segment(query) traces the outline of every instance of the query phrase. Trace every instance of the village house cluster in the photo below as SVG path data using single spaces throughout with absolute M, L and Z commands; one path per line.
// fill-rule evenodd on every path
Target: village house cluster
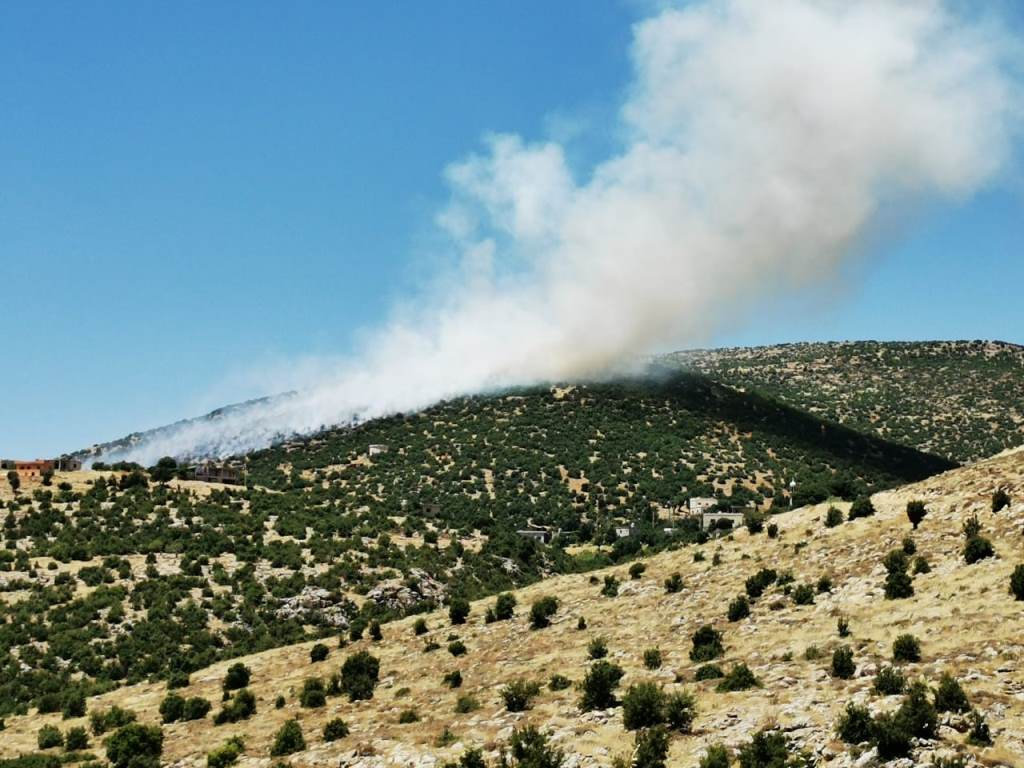
M 44 474 L 59 471 L 79 471 L 83 468 L 81 460 L 73 457 L 64 456 L 53 459 L 39 459 L 31 460 L 9 459 L 0 459 L 0 470 L 7 471 L 15 471 L 23 479 L 29 480 L 43 477 Z

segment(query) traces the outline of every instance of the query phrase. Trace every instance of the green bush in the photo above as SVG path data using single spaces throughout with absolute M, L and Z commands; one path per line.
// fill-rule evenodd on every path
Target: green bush
M 1016 600 L 1020 601 L 1024 600 L 1024 565 L 1018 564 L 1014 569 L 1010 578 L 1010 591 L 1014 596 Z
M 428 626 L 426 620 L 420 616 L 415 622 L 413 626 L 415 636 L 420 636 L 424 634 L 428 631 Z
M 906 757 L 910 752 L 912 744 L 910 735 L 896 713 L 882 713 L 875 717 L 872 726 L 872 738 L 880 758 L 885 761 Z
M 899 669 L 891 666 L 887 666 L 880 669 L 875 678 L 873 689 L 876 692 L 883 695 L 892 695 L 901 694 L 905 691 L 906 682 L 905 678 Z
M 856 519 L 869 517 L 875 515 L 875 509 L 869 497 L 862 497 L 855 500 L 852 505 L 847 518 L 852 521 Z
M 654 727 L 639 731 L 636 735 L 634 745 L 632 768 L 665 768 L 669 745 L 668 735 L 663 727 Z
M 94 735 L 101 735 L 107 731 L 121 727 L 135 721 L 136 717 L 135 713 L 113 705 L 111 708 L 105 711 L 94 711 L 90 713 L 90 727 Z
M 459 640 L 454 640 L 448 644 L 447 649 L 453 657 L 459 657 L 465 655 L 468 650 L 463 641 Z
M 916 544 L 910 535 L 904 537 L 901 543 L 901 549 L 908 557 L 913 556 L 916 552 Z
M 936 710 L 929 698 L 929 693 L 926 685 L 921 681 L 911 684 L 908 692 L 896 713 L 897 718 L 907 732 L 913 737 L 925 739 L 934 738 L 937 731 L 938 721 Z
M 934 695 L 934 707 L 939 712 L 952 712 L 961 713 L 968 712 L 971 708 L 965 693 L 957 680 L 947 673 L 943 673 Z
M 999 489 L 993 494 L 991 507 L 994 514 L 1009 506 L 1011 502 L 1011 500 L 1007 492 L 1003 489 Z
M 732 692 L 745 690 L 756 687 L 760 687 L 761 683 L 745 663 L 740 663 L 733 666 L 730 670 L 721 680 L 716 687 L 716 691 L 721 692 Z
M 323 731 L 323 738 L 325 742 L 330 742 L 338 740 L 349 735 L 349 728 L 343 719 L 339 718 L 333 718 L 325 724 Z
M 291 719 L 283 724 L 276 734 L 270 752 L 271 757 L 282 756 L 295 753 L 306 749 L 306 744 L 299 721 Z
M 163 746 L 163 733 L 159 727 L 131 723 L 118 729 L 105 740 L 107 758 L 115 768 L 158 768 Z
M 37 733 L 37 744 L 39 749 L 46 749 L 63 746 L 64 742 L 64 738 L 61 732 L 57 727 L 48 724 L 41 727 Z
M 372 699 L 374 690 L 379 677 L 379 660 L 365 651 L 360 651 L 347 657 L 341 669 L 340 690 L 347 695 L 350 701 Z
M 548 685 L 549 689 L 553 691 L 558 691 L 568 689 L 572 684 L 571 679 L 559 674 L 554 674 L 550 679 Z
M 470 612 L 470 605 L 468 601 L 463 598 L 456 597 L 451 599 L 449 606 L 449 617 L 452 625 L 460 625 L 465 624 L 467 618 Z
M 479 709 L 479 704 L 475 698 L 469 695 L 465 695 L 458 698 L 456 704 L 455 711 L 460 714 L 465 714 Z
M 777 581 L 777 574 L 774 569 L 766 568 L 760 570 L 745 581 L 745 589 L 748 596 L 752 599 L 756 599 L 760 597 L 768 587 Z
M 784 768 L 789 765 L 790 751 L 789 741 L 783 733 L 777 731 L 763 730 L 755 734 L 751 741 L 739 748 L 738 753 L 738 760 L 741 768 Z
M 740 595 L 730 602 L 728 608 L 727 617 L 730 622 L 735 622 L 748 617 L 750 614 L 750 609 L 749 602 L 746 596 Z
M 176 693 L 169 693 L 161 702 L 159 706 L 159 711 L 163 723 L 172 723 L 181 719 L 184 713 L 185 699 Z
M 515 609 L 517 602 L 515 596 L 510 593 L 504 593 L 497 596 L 493 613 L 495 620 L 500 621 L 509 620 L 513 618 Z
M 604 658 L 608 655 L 607 641 L 602 637 L 592 638 L 588 645 L 588 655 L 591 660 L 595 660 Z
M 63 719 L 70 719 L 84 716 L 86 713 L 86 700 L 82 693 L 76 691 L 68 694 L 64 699 L 62 705 L 62 715 Z
M 186 699 L 184 705 L 181 717 L 182 721 L 192 721 L 205 718 L 211 709 L 211 702 L 204 698 L 196 696 Z
M 714 664 L 705 664 L 697 669 L 694 674 L 694 680 L 699 681 L 724 678 L 724 673 L 718 665 Z
M 851 633 L 849 626 L 849 620 L 844 615 L 837 618 L 837 632 L 840 638 L 850 637 Z
M 317 643 L 310 649 L 310 658 L 312 663 L 320 662 L 326 659 L 329 654 L 329 649 L 325 644 Z
M 640 579 L 646 571 L 647 567 L 643 562 L 636 562 L 631 565 L 628 571 L 630 578 L 634 580 Z
M 236 763 L 244 748 L 244 742 L 240 736 L 235 736 L 228 739 L 221 745 L 207 754 L 207 764 L 208 768 L 226 768 Z
M 906 573 L 909 564 L 906 554 L 901 550 L 891 550 L 884 559 L 883 563 L 887 571 L 884 589 L 886 599 L 903 599 L 913 595 L 914 591 L 910 577 Z
M 677 691 L 667 695 L 664 705 L 665 721 L 670 729 L 683 733 L 690 733 L 697 712 L 696 701 L 693 695 L 686 691 Z
M 461 687 L 463 681 L 461 673 L 459 670 L 455 670 L 444 675 L 442 683 L 451 689 L 456 689 Z
M 967 743 L 973 746 L 984 747 L 989 746 L 993 743 L 991 736 L 990 729 L 983 715 L 976 711 L 973 711 L 970 716 L 970 728 L 968 734 Z
M 715 744 L 709 746 L 698 762 L 698 768 L 729 768 L 730 762 L 729 752 L 723 744 Z
M 724 653 L 722 642 L 722 634 L 709 625 L 703 625 L 692 635 L 692 648 L 689 654 L 690 659 L 695 662 L 709 661 L 718 657 Z
M 677 571 L 669 577 L 665 579 L 664 586 L 667 594 L 674 594 L 680 592 L 683 587 L 683 581 L 681 576 Z
M 620 585 L 620 581 L 613 575 L 609 574 L 604 577 L 603 586 L 601 590 L 601 594 L 606 597 L 616 597 L 618 594 Z
M 649 648 L 644 651 L 643 656 L 643 662 L 646 669 L 653 670 L 660 668 L 662 665 L 662 654 L 659 648 Z
M 858 744 L 872 740 L 874 735 L 874 726 L 870 711 L 865 707 L 849 702 L 838 720 L 836 726 L 836 734 L 844 742 L 850 744 Z
M 502 768 L 560 768 L 565 760 L 564 753 L 549 744 L 546 736 L 530 724 L 521 729 L 517 729 L 513 732 L 507 752 L 503 756 Z
M 416 709 L 405 709 L 400 714 L 398 720 L 398 724 L 411 724 L 419 721 L 420 717 Z
M 827 510 L 824 522 L 824 525 L 828 528 L 832 528 L 836 527 L 844 522 L 844 516 L 842 511 L 833 506 Z
M 746 510 L 743 515 L 743 521 L 745 526 L 750 534 L 756 534 L 761 532 L 764 527 L 764 514 L 755 510 Z
M 833 677 L 840 679 L 851 679 L 854 675 L 856 671 L 856 666 L 854 662 L 852 649 L 844 646 L 836 649 L 833 653 L 831 664 L 831 673 Z
M 300 705 L 304 708 L 319 708 L 325 706 L 326 702 L 326 693 L 322 679 L 318 678 L 305 678 L 299 698 Z
M 926 507 L 923 501 L 917 500 L 910 500 L 906 506 L 906 514 L 914 530 L 917 530 L 927 513 Z
M 801 584 L 796 587 L 793 592 L 793 600 L 796 605 L 810 605 L 814 603 L 815 595 L 814 589 L 809 584 Z
M 550 626 L 550 618 L 557 612 L 558 606 L 558 599 L 552 596 L 545 596 L 537 600 L 531 605 L 530 618 L 530 624 L 532 629 L 541 629 Z
M 237 691 L 232 698 L 223 704 L 222 708 L 214 718 L 214 724 L 217 725 L 249 719 L 256 711 L 256 698 L 246 687 Z
M 913 635 L 907 634 L 902 634 L 897 637 L 893 644 L 893 658 L 894 662 L 919 662 L 921 658 L 921 650 L 919 641 Z
M 630 686 L 622 700 L 624 727 L 628 730 L 634 730 L 659 725 L 665 721 L 665 694 L 658 686 L 651 682 L 642 682 Z
M 244 688 L 249 684 L 251 676 L 251 670 L 241 662 L 237 662 L 229 667 L 223 681 L 223 690 L 228 691 Z
M 81 726 L 75 726 L 68 729 L 65 735 L 65 742 L 64 746 L 67 751 L 79 751 L 88 748 L 89 744 L 89 739 L 88 734 L 85 728 Z
M 540 693 L 540 685 L 536 682 L 521 680 L 515 680 L 504 686 L 500 691 L 500 695 L 508 712 L 522 712 L 531 708 L 532 699 Z
M 931 570 L 930 566 L 927 561 L 923 556 L 918 556 L 914 559 L 913 572 L 915 575 L 920 574 L 928 574 Z
M 601 660 L 593 663 L 580 684 L 582 692 L 580 707 L 584 712 L 599 709 L 607 709 L 616 705 L 615 690 L 624 674 L 621 667 L 605 660 Z
M 968 537 L 965 543 L 963 553 L 964 559 L 967 564 L 973 564 L 980 561 L 994 556 L 994 549 L 991 541 L 984 537 L 979 535 Z

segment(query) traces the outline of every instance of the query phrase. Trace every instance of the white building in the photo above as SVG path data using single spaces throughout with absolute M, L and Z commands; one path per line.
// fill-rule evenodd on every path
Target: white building
M 387 445 L 381 444 L 370 444 L 368 448 L 368 455 L 371 457 L 380 454 L 387 454 L 389 449 Z
M 689 510 L 692 515 L 700 515 L 712 508 L 717 504 L 718 500 L 713 497 L 691 497 L 688 501 Z

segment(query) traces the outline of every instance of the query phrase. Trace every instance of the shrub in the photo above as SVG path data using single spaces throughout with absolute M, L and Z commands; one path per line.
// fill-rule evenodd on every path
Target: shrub
M 746 510 L 743 515 L 743 521 L 745 526 L 750 534 L 756 534 L 761 532 L 764 527 L 764 514 L 755 510 Z
M 109 761 L 116 768 L 158 768 L 163 745 L 163 733 L 159 727 L 131 723 L 120 728 L 105 740 L 106 752 Z
M 801 584 L 796 587 L 793 592 L 793 600 L 796 605 L 810 605 L 814 603 L 814 597 L 815 593 L 813 588 L 809 585 L 805 584 Z
M 621 667 L 605 660 L 601 660 L 592 664 L 581 683 L 582 695 L 579 707 L 584 711 L 589 711 L 597 709 L 608 709 L 616 704 L 615 691 L 624 673 Z
M 855 500 L 852 505 L 847 518 L 851 520 L 873 516 L 875 513 L 875 509 L 869 497 L 862 497 Z
M 90 727 L 94 735 L 100 735 L 110 730 L 124 726 L 135 721 L 136 717 L 135 713 L 113 705 L 109 710 L 103 711 L 93 711 L 90 715 Z
M 89 739 L 88 734 L 85 728 L 81 726 L 75 726 L 68 729 L 65 735 L 65 749 L 68 751 L 77 751 L 86 749 L 89 745 Z
M 849 627 L 849 620 L 843 616 L 837 618 L 837 632 L 840 638 L 844 638 L 849 637 L 851 634 Z
M 911 536 L 905 536 L 901 543 L 901 550 L 908 556 L 913 556 L 916 552 L 916 544 Z
M 1024 565 L 1018 564 L 1014 569 L 1010 578 L 1010 591 L 1014 596 L 1016 600 L 1020 601 L 1024 600 Z
M 901 550 L 891 550 L 882 561 L 887 571 L 884 590 L 886 599 L 900 599 L 912 596 L 914 592 L 910 578 L 907 574 L 908 562 L 906 554 Z
M 873 722 L 869 710 L 850 701 L 836 723 L 836 734 L 844 742 L 850 744 L 858 744 L 872 740 L 874 732 Z
M 470 612 L 470 607 L 469 603 L 466 599 L 459 597 L 453 597 L 449 604 L 449 617 L 452 625 L 460 625 L 465 624 L 467 618 Z
M 729 768 L 730 762 L 729 754 L 725 746 L 721 744 L 715 744 L 708 747 L 704 754 L 699 761 L 698 768 Z
M 628 571 L 630 578 L 634 580 L 640 579 L 648 567 L 643 563 L 637 562 L 631 565 Z
M 43 725 L 37 733 L 37 744 L 39 749 L 46 749 L 63 746 L 64 742 L 64 738 L 60 730 L 56 727 L 52 725 Z
M 714 679 L 719 679 L 724 677 L 724 673 L 718 665 L 714 664 L 707 664 L 700 667 L 695 671 L 694 678 L 696 681 L 700 681 Z
M 840 647 L 835 650 L 832 657 L 831 666 L 831 673 L 833 677 L 840 679 L 851 679 L 854 675 L 856 670 L 856 666 L 853 659 L 853 653 L 851 649 L 847 647 Z
M 724 676 L 716 687 L 716 691 L 721 692 L 732 692 L 745 690 L 756 687 L 760 687 L 761 683 L 745 663 L 740 663 L 733 666 L 728 673 Z
M 459 670 L 455 670 L 444 675 L 442 682 L 449 688 L 454 689 L 461 687 L 463 681 L 461 673 Z
M 827 510 L 824 522 L 825 527 L 830 528 L 836 527 L 844 522 L 844 516 L 842 511 L 833 506 Z
M 651 682 L 642 682 L 630 686 L 622 700 L 624 727 L 628 730 L 634 730 L 649 727 L 663 723 L 665 718 L 664 708 L 665 704 L 665 695 L 659 687 Z
M 532 699 L 538 695 L 540 691 L 539 683 L 522 680 L 515 680 L 504 686 L 500 691 L 500 695 L 508 712 L 522 712 L 531 708 Z
M 971 708 L 965 693 L 957 680 L 947 673 L 943 673 L 934 695 L 934 705 L 937 712 L 952 712 L 961 713 L 968 712 Z
M 738 621 L 750 615 L 750 607 L 746 596 L 740 595 L 730 602 L 728 608 L 727 617 L 730 622 Z
M 320 662 L 326 659 L 329 654 L 329 650 L 327 646 L 321 643 L 317 643 L 310 649 L 310 658 L 312 663 Z
M 375 642 L 382 641 L 383 637 L 381 626 L 379 620 L 374 620 L 370 622 L 369 629 L 370 638 Z
M 241 662 L 237 662 L 229 667 L 223 681 L 223 690 L 228 691 L 244 688 L 249 684 L 251 676 L 251 670 Z
M 970 728 L 968 734 L 967 743 L 974 746 L 984 747 L 992 744 L 990 729 L 983 715 L 974 710 L 970 717 Z
M 465 714 L 476 710 L 479 708 L 479 704 L 475 698 L 469 695 L 465 695 L 458 698 L 456 703 L 455 712 L 461 714 Z
M 184 705 L 181 717 L 182 721 L 192 721 L 205 718 L 211 709 L 211 703 L 206 698 L 196 696 L 186 699 Z
M 664 728 L 660 727 L 655 727 L 640 731 L 636 734 L 634 748 L 632 768 L 664 768 L 668 752 L 669 743 L 668 736 Z
M 777 575 L 775 570 L 766 568 L 759 571 L 745 581 L 745 589 L 748 596 L 752 599 L 758 599 L 769 586 L 777 581 Z
M 790 753 L 790 748 L 788 740 L 784 734 L 777 731 L 762 730 L 755 734 L 751 741 L 739 748 L 738 757 L 741 768 L 771 768 L 787 766 Z
M 307 747 L 299 722 L 293 718 L 283 724 L 276 734 L 270 752 L 271 757 L 283 756 L 301 751 Z
M 455 640 L 448 644 L 447 649 L 453 657 L 459 657 L 467 653 L 467 648 L 463 641 L 459 640 Z
M 994 556 L 994 549 L 992 543 L 986 538 L 979 535 L 975 535 L 970 537 L 966 540 L 963 553 L 966 564 L 973 564 L 983 559 L 989 558 Z
M 250 718 L 256 711 L 256 702 L 255 697 L 246 687 L 235 693 L 232 699 L 225 703 L 214 719 L 214 724 L 219 725 L 230 722 L 236 722 Z
M 962 532 L 965 538 L 968 539 L 980 535 L 982 528 L 980 521 L 975 513 L 969 518 L 965 519 L 962 525 Z
M 893 644 L 893 658 L 894 662 L 918 662 L 921 658 L 921 653 L 920 644 L 915 636 L 908 634 L 902 634 L 896 638 Z
M 504 593 L 497 596 L 493 613 L 496 620 L 500 621 L 512 619 L 517 602 L 515 597 L 510 593 Z
M 926 507 L 923 501 L 917 500 L 912 500 L 907 503 L 906 510 L 906 514 L 914 530 L 917 530 L 918 526 L 923 520 L 927 513 Z
M 286 704 L 286 700 L 284 695 L 280 694 L 275 698 L 275 709 L 283 709 Z
M 667 594 L 673 594 L 681 591 L 683 587 L 683 582 L 681 576 L 677 571 L 665 580 L 664 585 Z
M 326 702 L 326 694 L 324 688 L 323 681 L 319 678 L 308 678 L 304 680 L 302 689 L 299 697 L 300 705 L 304 708 L 317 708 L 325 706 Z
M 875 677 L 874 686 L 874 691 L 884 695 L 894 695 L 903 693 L 906 685 L 906 680 L 902 673 L 898 668 L 887 666 L 880 669 Z
M 159 706 L 159 711 L 163 723 L 172 723 L 182 719 L 185 703 L 185 699 L 178 694 L 172 693 L 164 698 Z
M 914 559 L 913 570 L 913 574 L 928 574 L 931 570 L 930 566 L 927 561 L 923 556 L 918 556 Z
M 333 718 L 325 724 L 323 731 L 323 738 L 325 742 L 330 742 L 338 740 L 349 735 L 349 728 L 343 719 L 339 718 Z
M 420 616 L 415 622 L 413 626 L 415 636 L 420 636 L 424 634 L 428 631 L 428 626 L 426 620 Z
M 221 745 L 207 754 L 207 768 L 226 768 L 235 763 L 242 752 L 244 748 L 244 742 L 239 736 L 235 736 L 228 739 Z
M 458 762 L 448 761 L 442 764 L 440 768 L 487 768 L 486 762 L 484 758 L 482 750 L 478 748 L 472 748 L 463 753 Z
M 608 652 L 607 643 L 604 637 L 599 637 L 592 639 L 588 645 L 588 655 L 591 660 L 595 660 L 605 658 Z
M 770 539 L 775 539 L 778 537 L 779 531 L 778 525 L 774 523 L 770 523 L 767 527 L 767 534 Z
M 560 674 L 555 674 L 550 679 L 548 684 L 549 690 L 556 691 L 564 690 L 570 687 L 572 684 L 570 679 Z
M 530 618 L 531 628 L 536 629 L 547 628 L 550 624 L 550 618 L 557 612 L 558 606 L 558 599 L 552 596 L 546 596 L 537 600 L 531 605 Z
M 364 650 L 347 657 L 341 669 L 340 690 L 347 695 L 350 701 L 371 699 L 379 677 L 379 660 Z
M 643 656 L 643 662 L 646 669 L 653 670 L 660 668 L 662 664 L 662 655 L 659 648 L 651 648 L 644 651 Z
M 668 726 L 672 729 L 682 733 L 690 733 L 696 714 L 696 702 L 694 696 L 685 690 L 669 694 L 666 698 L 664 706 L 665 720 Z
M 689 656 L 692 661 L 698 662 L 709 661 L 722 655 L 724 651 L 722 644 L 722 634 L 709 625 L 703 625 L 692 636 L 692 646 Z
M 510 740 L 508 754 L 503 757 L 502 768 L 560 768 L 566 758 L 562 752 L 548 743 L 547 737 L 533 726 L 529 725 L 514 731 Z
M 399 714 L 398 723 L 401 724 L 411 724 L 419 721 L 420 717 L 416 709 L 405 709 Z
M 616 597 L 618 594 L 620 582 L 614 575 L 609 574 L 604 577 L 603 586 L 601 590 L 601 594 L 606 597 Z
M 587 629 L 587 623 L 585 617 L 579 616 L 577 623 L 577 630 L 580 631 Z
M 874 720 L 872 729 L 873 733 L 873 740 L 880 758 L 886 761 L 907 756 L 911 748 L 911 736 L 907 731 L 897 714 L 889 713 L 884 713 L 877 716 Z
M 929 699 L 927 686 L 922 682 L 918 681 L 911 685 L 908 692 L 896 714 L 899 721 L 911 736 L 926 739 L 934 738 L 937 730 L 938 720 L 935 708 Z
M 996 513 L 1009 506 L 1011 502 L 1011 500 L 1007 492 L 1003 489 L 999 489 L 992 495 L 992 512 Z
M 84 695 L 79 692 L 72 692 L 65 697 L 62 704 L 62 715 L 63 719 L 70 719 L 84 716 L 86 712 L 86 701 Z

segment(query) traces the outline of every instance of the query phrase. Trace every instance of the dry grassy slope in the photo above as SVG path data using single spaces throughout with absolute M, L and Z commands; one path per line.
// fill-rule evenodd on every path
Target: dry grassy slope
M 849 699 L 869 700 L 873 707 L 892 708 L 899 700 L 870 694 L 873 669 L 889 659 L 894 636 L 909 631 L 921 639 L 924 657 L 911 673 L 935 681 L 944 670 L 960 676 L 973 703 L 988 714 L 996 745 L 977 754 L 989 765 L 1024 765 L 1024 680 L 1021 606 L 1007 594 L 1008 575 L 1021 558 L 1021 532 L 1024 521 L 1024 451 L 1017 451 L 874 497 L 879 515 L 826 530 L 821 523 L 824 507 L 803 508 L 774 518 L 783 532 L 777 541 L 737 531 L 733 539 L 707 545 L 705 562 L 693 562 L 693 548 L 653 556 L 642 579 L 629 582 L 624 567 L 610 569 L 625 580 L 618 598 L 604 598 L 585 575 L 561 576 L 519 591 L 519 615 L 511 622 L 483 625 L 484 603 L 474 605 L 470 625 L 457 630 L 469 648 L 469 655 L 456 660 L 443 650 L 425 654 L 409 619 L 385 627 L 385 640 L 371 648 L 381 658 L 382 680 L 372 701 L 353 704 L 335 697 L 321 710 L 301 710 L 295 696 L 305 676 L 331 673 L 353 647 L 372 647 L 368 640 L 333 653 L 325 663 L 309 664 L 309 644 L 277 649 L 247 658 L 260 711 L 250 722 L 214 727 L 211 721 L 165 726 L 165 761 L 201 765 L 206 752 L 234 733 L 246 735 L 246 765 L 265 765 L 273 733 L 288 717 L 300 718 L 310 749 L 291 758 L 292 765 L 429 765 L 460 753 L 466 744 L 498 745 L 514 725 L 528 720 L 548 727 L 580 766 L 609 765 L 612 756 L 627 750 L 631 739 L 622 729 L 621 710 L 580 715 L 576 691 L 543 691 L 532 711 L 518 716 L 504 712 L 498 697 L 499 686 L 519 676 L 545 682 L 554 672 L 581 679 L 590 638 L 607 637 L 612 659 L 628 670 L 622 686 L 653 677 L 672 689 L 677 672 L 696 693 L 700 709 L 695 735 L 674 738 L 671 765 L 690 766 L 708 742 L 742 743 L 759 726 L 776 722 L 835 766 L 852 765 L 852 756 L 831 736 L 831 724 Z M 724 619 L 727 602 L 742 591 L 744 579 L 763 566 L 792 570 L 798 583 L 831 575 L 836 589 L 812 606 L 771 610 L 774 592 L 759 600 L 750 619 L 732 625 Z M 709 621 L 725 631 L 726 662 L 746 661 L 765 684 L 761 690 L 715 694 L 712 682 L 694 683 L 688 653 L 692 631 Z M 934 570 L 915 579 L 916 596 L 904 601 L 883 600 L 881 557 L 909 531 L 903 507 L 912 497 L 926 500 L 930 513 L 914 538 Z M 157 721 L 163 683 L 121 689 L 88 702 L 92 708 L 118 704 L 138 711 L 144 721 Z M 849 616 L 859 671 L 852 681 L 833 680 L 824 671 L 837 643 L 836 615 Z M 77 724 L 51 715 L 12 718 L 0 738 L 0 753 L 6 756 L 34 749 L 36 730 L 44 723 Z M 968 567 L 960 557 L 962 518 L 976 510 L 999 557 Z M 531 600 L 546 594 L 557 595 L 563 604 L 551 629 L 530 632 L 524 615 Z M 186 694 L 216 699 L 227 662 L 195 674 Z M 350 723 L 351 736 L 329 745 L 322 742 L 322 724 L 336 715 Z M 990 494 L 1002 484 L 1016 501 L 996 517 L 990 511 Z M 642 668 L 641 653 L 659 645 L 666 660 L 655 674 Z M 453 713 L 456 697 L 465 694 L 477 696 L 482 709 L 464 716 Z M 443 645 L 451 629 L 441 614 L 428 616 L 432 637 Z M 682 594 L 666 595 L 661 581 L 677 569 L 687 584 Z M 466 683 L 454 692 L 440 684 L 444 672 L 460 668 Z M 435 738 L 447 724 L 460 742 L 443 750 L 433 746 Z M 417 707 L 423 721 L 399 726 L 400 710 Z M 964 741 L 956 731 L 943 727 L 943 751 Z M 812 644 L 827 652 L 820 660 L 806 661 L 803 653 Z M 280 692 L 289 696 L 286 708 L 275 711 L 273 701 Z M 576 631 L 579 615 L 586 616 L 590 629 Z M 713 552 L 721 551 L 722 564 L 712 566 Z

